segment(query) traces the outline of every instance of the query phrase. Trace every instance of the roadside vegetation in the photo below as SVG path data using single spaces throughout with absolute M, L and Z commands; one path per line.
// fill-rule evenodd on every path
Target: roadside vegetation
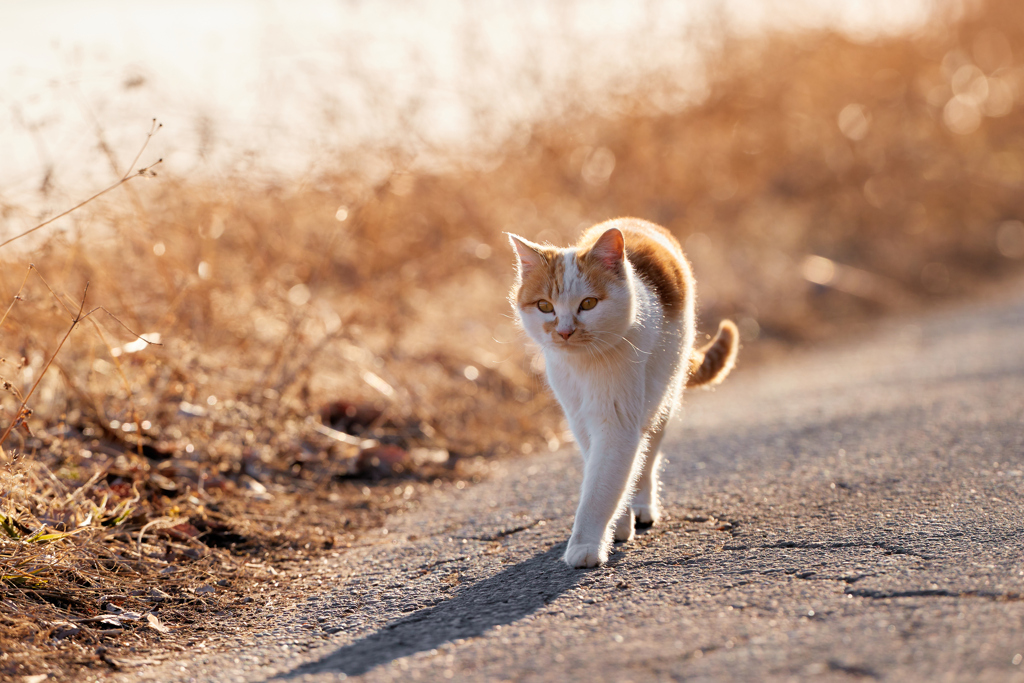
M 951 22 L 939 18 L 922 34 L 861 44 L 834 33 L 778 34 L 724 41 L 705 102 L 670 114 L 654 106 L 681 76 L 667 72 L 616 97 L 597 114 L 568 106 L 470 164 L 452 158 L 443 171 L 424 171 L 401 149 L 357 149 L 314 181 L 255 187 L 243 176 L 203 182 L 160 175 L 158 134 L 136 161 L 149 169 L 141 175 L 111 159 L 116 176 L 132 179 L 53 224 L 0 248 L 0 289 L 5 303 L 0 332 L 2 463 L 0 481 L 0 679 L 126 665 L 155 646 L 181 650 L 200 640 L 211 619 L 261 608 L 261 594 L 282 568 L 357 543 L 360 535 L 434 486 L 462 486 L 485 474 L 488 459 L 562 446 L 569 438 L 557 407 L 544 388 L 542 364 L 517 332 L 505 299 L 513 273 L 504 230 L 563 245 L 592 222 L 624 214 L 665 224 L 684 243 L 697 275 L 700 318 L 707 333 L 726 315 L 738 321 L 744 340 L 741 367 L 793 348 L 850 333 L 877 318 L 976 293 L 1024 271 L 1024 7 L 1014 0 L 990 0 Z M 7 224 L 2 240 L 23 230 Z

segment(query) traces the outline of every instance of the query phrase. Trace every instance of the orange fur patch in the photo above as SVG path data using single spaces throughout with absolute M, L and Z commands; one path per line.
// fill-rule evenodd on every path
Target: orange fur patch
M 523 275 L 523 279 L 516 296 L 517 302 L 520 307 L 533 304 L 542 299 L 552 301 L 561 290 L 564 274 L 564 262 L 557 250 L 549 247 L 543 247 L 539 253 L 545 258 L 545 264 L 531 269 Z
M 682 313 L 687 293 L 693 290 L 694 284 L 689 265 L 677 240 L 665 229 L 653 223 L 635 218 L 620 218 L 603 222 L 587 229 L 577 243 L 580 267 L 594 283 L 608 276 L 607 268 L 595 259 L 587 259 L 588 254 L 602 234 L 612 228 L 618 228 L 624 235 L 626 256 L 638 277 L 642 278 L 656 293 L 668 317 L 679 317 Z
M 690 375 L 687 382 L 687 387 L 703 386 L 707 387 L 721 383 L 730 372 L 734 366 L 739 347 L 739 333 L 735 324 L 729 320 L 723 320 L 714 339 L 701 349 L 692 351 L 690 366 Z

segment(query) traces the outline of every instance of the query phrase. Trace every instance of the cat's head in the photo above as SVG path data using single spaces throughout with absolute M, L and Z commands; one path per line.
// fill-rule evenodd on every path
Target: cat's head
M 618 346 L 637 315 L 629 262 L 625 258 L 623 233 L 614 227 L 602 234 L 592 246 L 563 248 L 536 244 L 517 236 L 508 234 L 517 255 L 517 278 L 510 299 L 523 327 L 530 337 L 544 349 L 555 349 L 567 352 L 586 352 L 594 356 Z

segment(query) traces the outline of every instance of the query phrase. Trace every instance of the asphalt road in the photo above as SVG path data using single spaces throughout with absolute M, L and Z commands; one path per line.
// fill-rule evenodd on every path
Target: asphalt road
M 573 571 L 560 562 L 577 496 L 580 466 L 572 449 L 499 463 L 487 482 L 439 491 L 417 511 L 389 521 L 389 534 L 316 567 L 324 589 L 301 604 L 266 609 L 266 626 L 252 642 L 236 642 L 227 653 L 182 652 L 179 660 L 132 672 L 130 680 L 292 681 L 367 680 L 787 681 L 791 680 L 1024 681 L 1024 300 L 1018 298 L 890 324 L 872 335 L 793 357 L 775 366 L 739 371 L 715 392 L 691 392 L 666 441 L 665 493 L 667 522 L 616 548 L 608 567 Z

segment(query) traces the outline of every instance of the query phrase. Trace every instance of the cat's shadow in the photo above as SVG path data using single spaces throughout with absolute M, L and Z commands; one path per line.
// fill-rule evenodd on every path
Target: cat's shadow
M 493 576 L 474 583 L 455 597 L 437 605 L 420 610 L 387 625 L 376 632 L 330 653 L 316 661 L 305 664 L 273 678 L 280 680 L 294 679 L 307 674 L 342 673 L 350 676 L 363 674 L 377 666 L 414 653 L 432 650 L 447 642 L 479 636 L 495 626 L 511 624 L 540 609 L 579 582 L 587 572 L 571 569 L 560 560 L 566 543 L 560 543 L 545 552 L 505 569 Z

